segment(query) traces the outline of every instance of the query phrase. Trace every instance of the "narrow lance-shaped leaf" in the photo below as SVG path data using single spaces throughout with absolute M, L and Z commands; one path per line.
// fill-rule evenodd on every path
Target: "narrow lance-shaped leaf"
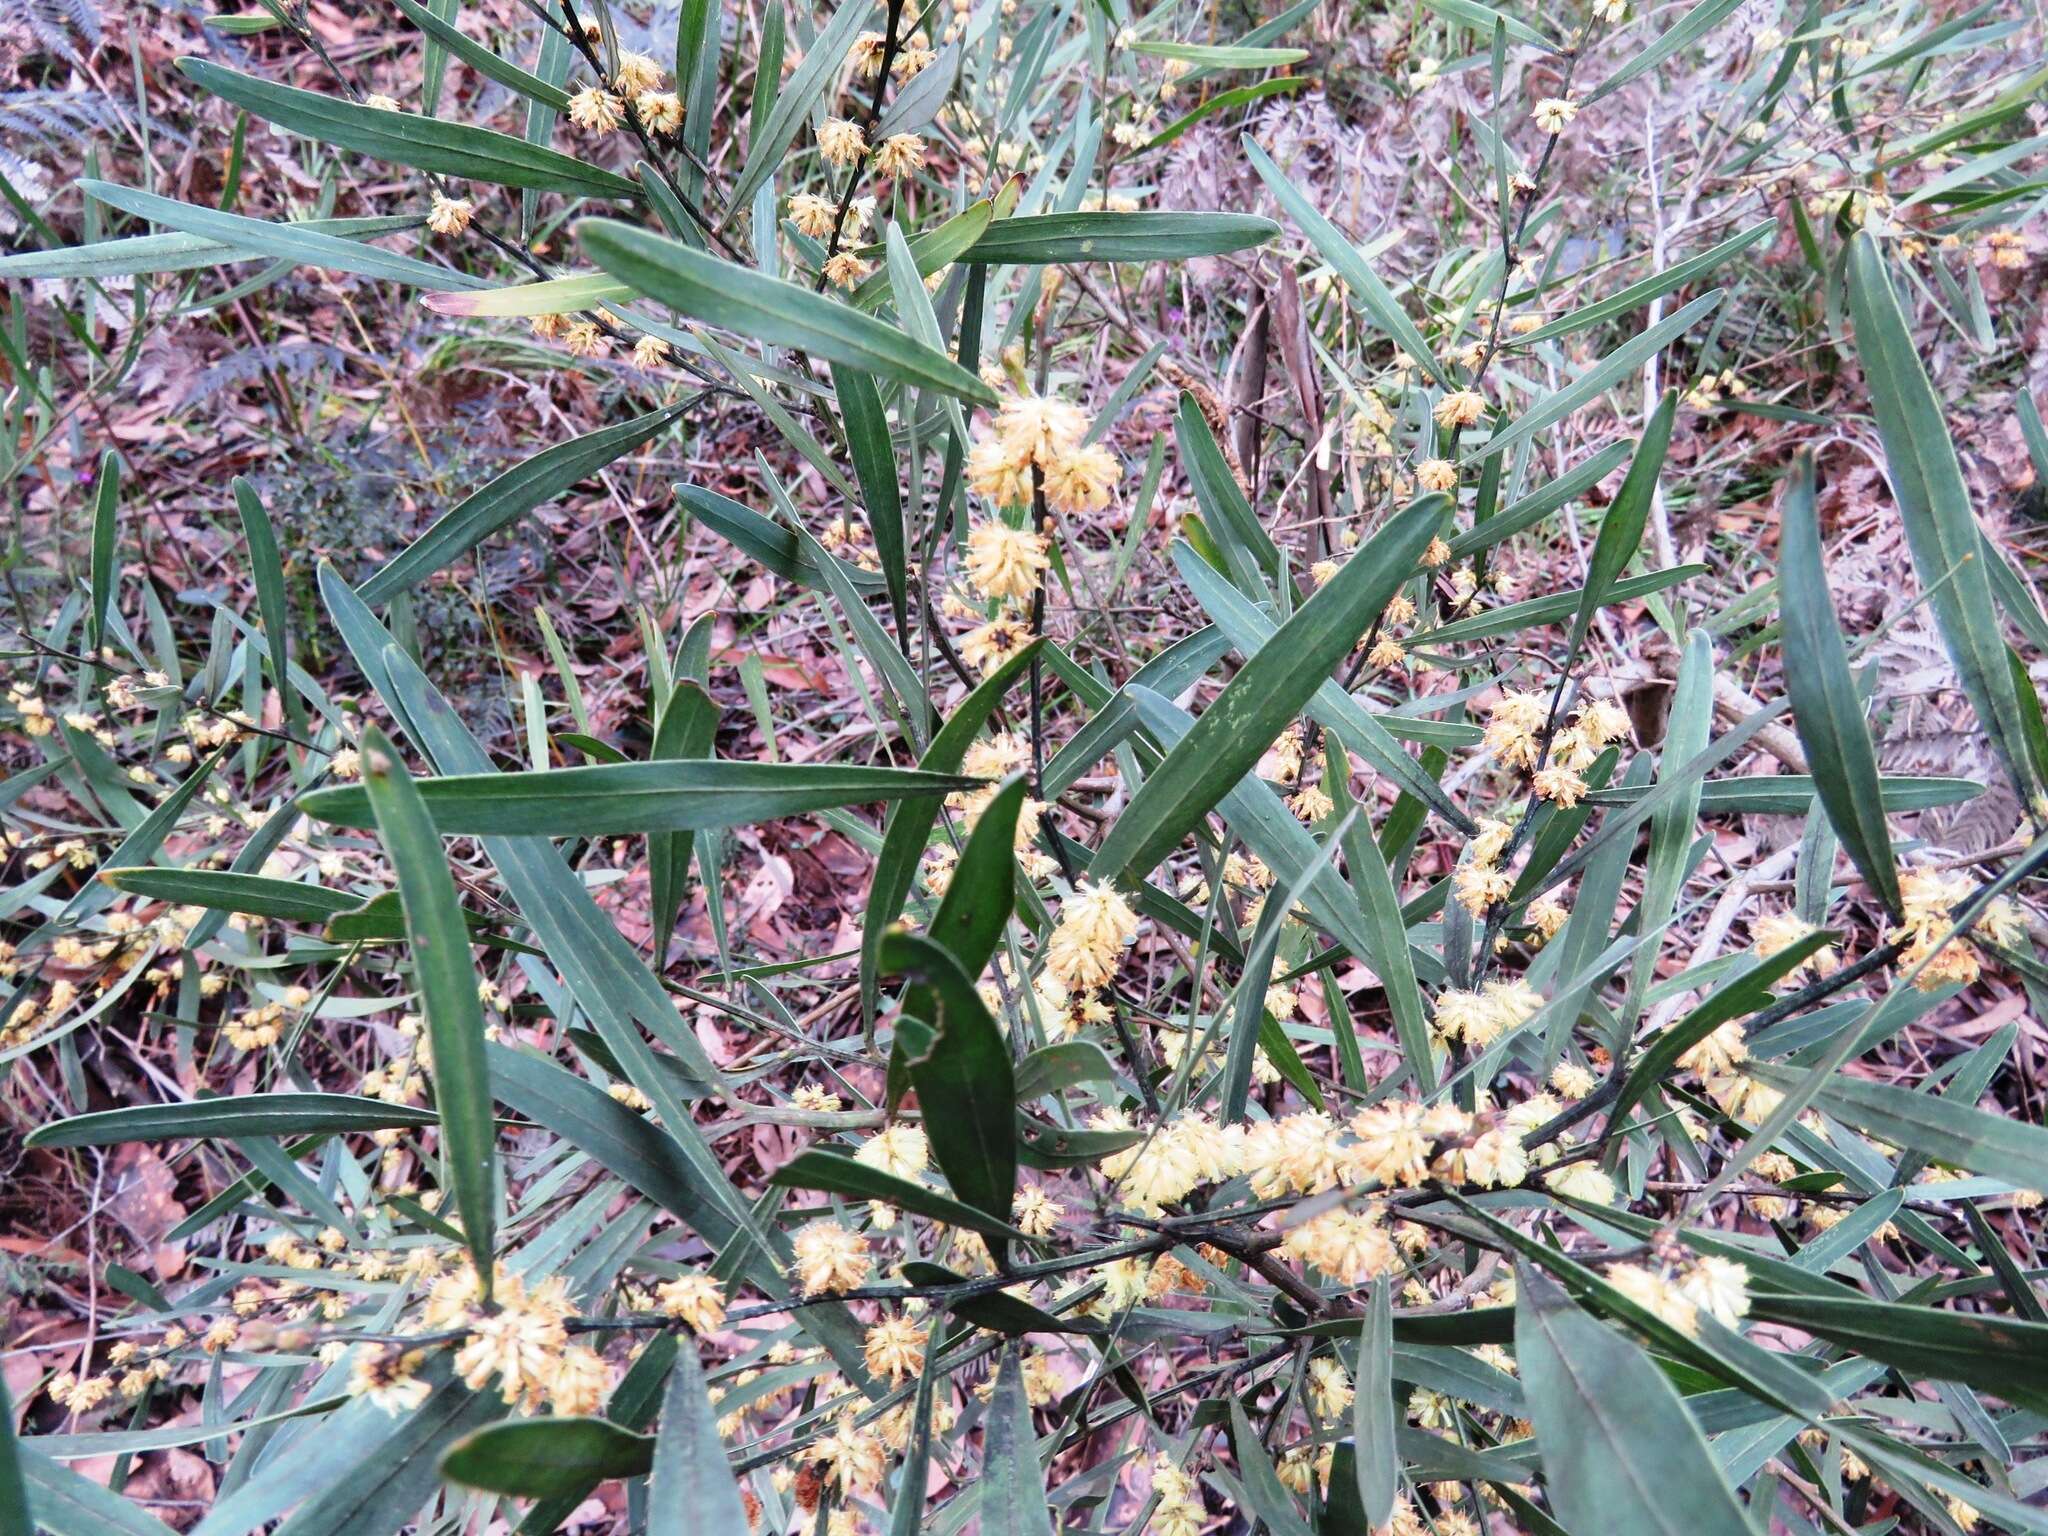
M 1705 781 L 1701 786 L 1699 815 L 1707 816 L 1766 814 L 1803 816 L 1817 795 L 1817 780 L 1810 774 L 1773 774 Z M 1981 797 L 1987 788 L 1982 783 L 1957 777 L 1885 775 L 1877 786 L 1885 812 L 1912 811 L 1962 803 Z M 1592 790 L 1585 802 L 1599 806 L 1631 805 L 1648 791 L 1644 787 L 1626 785 Z
M 1433 1047 L 1393 874 L 1365 816 L 1361 814 L 1346 829 L 1342 839 L 1351 883 L 1357 896 L 1362 919 L 1374 942 L 1367 959 L 1382 983 L 1406 1060 L 1423 1094 L 1435 1090 L 1437 1075 Z M 1347 764 L 1333 751 L 1325 775 L 1334 795 L 1343 792 L 1342 782 Z
M 490 130 L 360 104 L 329 95 L 273 83 L 189 56 L 178 61 L 178 69 L 201 88 L 278 126 L 328 146 L 427 171 L 506 186 L 600 198 L 636 200 L 640 189 L 630 180 L 553 149 Z
M 684 1339 L 665 1392 L 653 1454 L 649 1492 L 648 1536 L 748 1536 L 749 1526 L 739 1488 L 727 1462 L 694 1339 Z
M 273 682 L 277 689 L 288 721 L 296 725 L 304 719 L 300 697 L 289 676 L 289 614 L 281 557 L 272 523 L 254 486 L 245 477 L 236 476 L 231 485 L 243 531 L 264 628 Z
M 582 220 L 574 229 L 579 243 L 594 261 L 641 293 L 691 318 L 761 343 L 799 348 L 819 358 L 983 404 L 996 404 L 994 391 L 951 359 L 871 315 L 790 282 L 756 272 L 615 220 Z
M 4 1383 L 0 1380 L 0 1531 L 25 1535 L 32 1531 L 28 1491 L 23 1475 L 17 1440 L 13 1405 Z
M 998 1239 L 1027 1240 L 1024 1232 L 981 1211 L 920 1184 L 834 1152 L 811 1148 L 776 1170 L 769 1182 L 782 1187 L 819 1190 L 852 1198 L 882 1202 L 930 1219 Z
M 98 465 L 91 551 L 90 580 L 91 605 L 88 632 L 95 651 L 105 645 L 105 617 L 114 606 L 120 487 L 120 458 L 114 450 L 108 449 L 102 456 Z
M 1655 1036 L 1630 1068 L 1609 1116 L 1618 1123 L 1632 1105 L 1658 1086 L 1675 1067 L 1680 1056 L 1723 1024 L 1760 1008 L 1770 1000 L 1772 986 L 1803 964 L 1809 957 L 1839 937 L 1829 930 L 1817 930 L 1752 967 L 1702 1001 L 1693 1011 Z
M 2048 1407 L 2048 1325 L 1995 1314 L 1960 1313 L 1944 1309 L 1872 1301 L 1829 1283 L 1826 1293 L 1807 1295 L 1761 1291 L 1752 1297 L 1751 1317 L 1783 1324 L 1886 1363 L 1913 1378 L 1963 1383 L 2039 1414 Z
M 978 977 L 993 956 L 1014 909 L 1016 890 L 1016 831 L 1030 785 L 1026 773 L 1011 775 L 977 816 L 944 895 L 928 927 L 928 937 L 945 948 L 970 978 Z
M 451 1446 L 440 1460 L 440 1473 L 451 1482 L 510 1497 L 539 1499 L 557 1497 L 599 1481 L 640 1476 L 649 1469 L 655 1442 L 596 1417 L 547 1416 L 492 1425 L 471 1433 Z
M 1625 64 L 1602 80 L 1587 98 L 1588 103 L 1595 101 L 1655 68 L 1680 50 L 1697 41 L 1736 10 L 1741 0 L 1699 0 L 1690 10 L 1646 47 L 1641 49 Z
M 1235 1479 L 1219 1471 L 1208 1476 L 1271 1536 L 1313 1536 L 1313 1529 L 1297 1510 L 1293 1497 L 1252 1426 L 1241 1398 L 1233 1393 L 1227 1405 L 1231 1444 L 1239 1474 Z
M 603 836 L 668 831 L 693 831 L 772 820 L 809 811 L 912 797 L 934 797 L 978 786 L 981 781 L 912 770 L 817 763 L 763 763 L 702 759 L 595 765 L 519 773 L 446 775 L 420 782 L 419 793 L 443 835 L 504 836 Z M 341 826 L 366 827 L 373 824 L 369 799 L 361 786 L 339 786 L 307 794 L 302 804 L 307 815 Z
M 1681 893 L 1696 827 L 1702 774 L 1688 771 L 1686 765 L 1705 748 L 1712 729 L 1715 661 L 1711 636 L 1697 628 L 1688 633 L 1659 760 L 1659 782 L 1677 785 L 1677 794 L 1651 818 L 1650 837 L 1636 919 L 1637 932 L 1652 932 L 1671 920 Z M 1658 947 L 1648 943 L 1637 949 L 1632 962 L 1626 1022 L 1632 1024 L 1653 974 Z
M 1611 389 L 1620 380 L 1638 373 L 1646 361 L 1719 306 L 1724 295 L 1718 289 L 1692 302 L 1608 354 L 1572 382 L 1533 403 L 1506 428 L 1488 438 L 1464 457 L 1467 464 L 1502 454 Z M 1643 438 L 1646 447 L 1656 429 L 1654 417 Z
M 1538 1442 L 1551 1506 L 1566 1529 L 1578 1532 L 1625 1529 L 1657 1536 L 1755 1536 L 1726 1482 L 1699 1427 L 1662 1371 L 1634 1344 L 1578 1308 L 1556 1282 L 1528 1265 L 1517 1265 L 1516 1356 Z
M 1372 1283 L 1360 1331 L 1353 1414 L 1356 1474 L 1360 1498 L 1369 1528 L 1377 1530 L 1388 1521 L 1398 1492 L 1399 1464 L 1395 1443 L 1396 1416 L 1394 1407 L 1391 1302 L 1391 1282 L 1383 1278 Z
M 1815 491 L 1815 464 L 1811 452 L 1800 453 L 1781 502 L 1780 579 L 1784 664 L 1796 731 L 1813 771 L 1814 787 L 1831 826 L 1867 883 L 1894 915 L 1900 910 L 1900 886 L 1885 813 L 1876 754 L 1831 599 L 1821 553 Z
M 1929 599 L 1958 676 L 1984 730 L 1988 731 L 2024 801 L 2040 789 L 2026 750 L 2024 722 L 1998 630 L 1995 601 L 1968 490 L 1962 476 L 1954 442 L 1892 286 L 1885 259 L 1868 233 L 1857 233 L 1849 246 L 1848 289 L 1857 352 L 1864 368 L 1888 470 L 1917 575 Z
M 1326 726 L 1344 745 L 1459 830 L 1471 833 L 1477 827 L 1428 772 L 1404 751 L 1383 718 L 1372 715 L 1333 678 L 1324 682 L 1304 707 L 1310 717 Z M 1253 601 L 1214 570 L 1188 543 L 1176 541 L 1169 552 L 1176 568 L 1231 647 L 1248 658 L 1269 642 L 1278 625 Z M 1167 687 L 1163 680 L 1154 690 L 1170 697 L 1180 691 L 1180 683 Z M 1130 680 L 1132 685 L 1150 686 L 1142 672 Z
M 0 257 L 0 278 L 106 278 L 179 272 L 263 260 L 262 253 L 189 233 L 165 233 L 119 238 L 76 247 L 64 247 Z M 420 227 L 424 219 L 419 214 L 297 221 L 293 227 L 300 232 L 331 235 L 345 239 L 365 239 Z
M 440 1384 L 422 1408 L 397 1418 L 390 1432 L 359 1446 L 356 1472 L 304 1500 L 272 1536 L 359 1536 L 399 1530 L 410 1522 L 439 1487 L 441 1456 L 466 1434 L 509 1413 L 498 1390 L 474 1392 L 453 1381 Z
M 692 484 L 676 483 L 671 489 L 690 516 L 776 575 L 816 591 L 831 591 L 832 584 L 793 531 L 736 501 Z M 840 559 L 837 573 L 858 590 L 881 591 L 882 578 Z
M 1448 389 L 1457 387 L 1432 348 L 1381 279 L 1345 234 L 1322 214 L 1248 134 L 1241 141 L 1251 163 L 1288 216 L 1296 223 L 1355 298 L 1393 342 L 1441 387 Z
M 362 752 L 364 786 L 388 857 L 397 875 L 413 968 L 432 1049 L 434 1094 L 441 1123 L 441 1158 L 460 1209 L 463 1232 L 486 1298 L 490 1295 L 495 1241 L 497 1174 L 491 1086 L 484 1051 L 484 1022 L 468 935 L 444 849 L 425 804 L 387 737 L 373 727 L 365 731 Z
M 224 871 L 146 867 L 103 869 L 99 878 L 112 888 L 148 899 L 299 922 L 319 923 L 364 905 L 360 895 L 296 881 Z
M 648 441 L 681 416 L 687 407 L 679 403 L 548 447 L 491 480 L 435 521 L 424 533 L 364 581 L 358 591 L 366 603 L 381 603 L 463 557 L 489 537 Z
M 1131 44 L 1132 51 L 1148 56 L 1165 58 L 1196 66 L 1205 70 L 1279 67 L 1304 61 L 1310 56 L 1305 49 L 1249 46 L 1238 44 L 1199 44 L 1154 40 L 1142 40 Z
M 1722 265 L 1746 249 L 1776 234 L 1776 220 L 1766 219 L 1696 255 L 1632 284 L 1607 298 L 1581 307 L 1515 340 L 1517 345 L 1526 347 L 1557 336 L 1571 334 L 1619 314 L 1628 313 Z
M 1175 439 L 1185 471 L 1212 536 L 1224 541 L 1226 554 L 1239 569 L 1247 555 L 1269 580 L 1278 579 L 1280 558 L 1277 546 L 1258 520 L 1193 393 L 1183 391 L 1175 419 Z M 1271 594 L 1258 588 L 1255 578 L 1245 574 L 1239 581 L 1263 601 Z
M 1943 1097 L 1839 1074 L 1822 1084 L 1812 1101 L 1824 1111 L 1854 1128 L 1936 1160 L 2026 1188 L 2038 1188 L 2048 1167 L 2048 1130 L 2017 1117 L 1991 1113 Z M 1760 1064 L 1753 1068 L 1757 1076 L 1774 1086 L 1791 1087 L 1800 1075 L 1782 1067 Z
M 916 1003 L 931 1012 L 924 1040 L 912 1043 L 906 1037 L 916 1018 L 898 1020 L 899 1044 L 926 1115 L 924 1124 L 933 1155 L 957 1197 L 1006 1223 L 1010 1220 L 1016 1184 L 1016 1122 L 1014 1072 L 1008 1045 L 973 986 L 949 952 L 927 939 L 896 930 L 884 936 L 880 958 L 884 972 L 908 976 L 915 983 Z M 990 1245 L 1001 1253 L 1000 1239 Z
M 1598 610 L 1640 544 L 1671 436 L 1678 401 L 1676 390 L 1667 390 L 1644 430 L 1624 481 L 1606 512 L 1588 564 L 1587 577 L 1567 641 L 1567 657 L 1575 657 Z
M 714 748 L 719 709 L 707 691 L 697 682 L 685 680 L 673 688 L 657 722 L 649 757 L 656 760 L 688 760 L 709 758 Z M 687 873 L 694 846 L 693 832 L 658 832 L 649 835 L 650 887 L 650 912 L 654 930 L 657 968 L 664 967 L 687 884 Z
M 451 22 L 443 20 L 427 7 L 414 0 L 392 0 L 402 14 L 437 44 L 461 59 L 480 74 L 556 112 L 567 110 L 569 96 L 561 88 L 509 62 L 462 32 Z
M 1090 875 L 1102 882 L 1147 875 L 1258 760 L 1360 638 L 1416 564 L 1449 509 L 1444 497 L 1427 495 L 1397 514 L 1324 585 L 1255 653 L 1138 790 L 1095 854 Z
M 195 236 L 256 255 L 414 285 L 431 290 L 465 290 L 485 286 L 485 280 L 355 240 L 324 232 L 318 225 L 263 220 L 178 201 L 141 190 L 90 179 L 80 179 L 80 188 L 95 200 L 185 235 Z
M 765 122 L 751 135 L 748 156 L 726 199 L 728 206 L 739 210 L 752 206 L 755 191 L 774 175 L 788 149 L 821 96 L 835 80 L 859 31 L 875 11 L 871 0 L 856 0 L 838 7 L 829 22 L 803 54 L 802 61 L 779 92 Z M 716 4 L 707 8 L 686 5 L 678 34 L 695 15 L 702 30 L 708 54 L 688 64 L 694 75 L 686 121 L 704 126 L 715 94 L 720 30 Z
M 457 293 L 427 293 L 420 298 L 423 307 L 443 315 L 504 318 L 566 313 L 598 307 L 602 303 L 632 298 L 633 290 L 626 284 L 604 274 L 587 273 Z
M 908 646 L 907 555 L 902 502 L 891 436 L 879 393 L 871 376 L 855 369 L 836 368 L 833 378 L 867 521 L 875 541 L 877 559 L 889 597 L 899 645 Z
M 1036 1454 L 1032 1415 L 1023 1382 L 1023 1360 L 1017 1344 L 1007 1345 L 997 1369 L 993 1396 L 989 1408 L 980 1503 L 983 1536 L 1053 1536 L 1054 1524 Z
M 1141 147 L 1154 151 L 1172 143 L 1205 118 L 1224 113 L 1233 113 L 1268 96 L 1300 90 L 1314 83 L 1308 76 L 1278 76 L 1217 93 L 1200 100 L 1199 104 L 1160 130 Z
M 942 1307 L 934 1307 L 924 1343 L 924 1361 L 912 1407 L 910 1444 L 898 1475 L 895 1495 L 890 1512 L 890 1536 L 919 1536 L 926 1504 L 933 1424 L 932 1415 L 937 1384 L 943 1371 L 940 1346 L 949 1321 L 949 1313 Z
M 16 1446 L 11 1412 L 5 1433 L 16 1473 L 12 1489 L 0 1493 L 7 1501 L 0 1508 L 10 1523 L 0 1526 L 9 1536 L 153 1536 L 173 1536 L 172 1530 L 131 1499 L 41 1453 L 33 1444 Z
M 26 1139 L 30 1147 L 104 1146 L 132 1142 L 209 1137 L 240 1138 L 321 1133 L 349 1133 L 433 1125 L 438 1120 L 434 1112 L 351 1095 L 312 1093 L 272 1093 L 171 1104 L 135 1105 L 77 1116 L 38 1127 Z
M 1130 262 L 1179 261 L 1193 257 L 1221 255 L 1265 243 L 1279 232 L 1276 223 L 1259 215 L 1218 212 L 1118 212 L 1098 211 L 1037 215 L 995 220 L 958 259 L 964 264 L 1072 264 L 1096 261 Z
M 860 978 L 865 1018 L 872 1020 L 879 996 L 878 969 L 882 938 L 901 915 L 914 884 L 917 868 L 938 815 L 939 803 L 935 798 L 910 798 L 896 803 L 888 817 L 864 908 Z M 1043 638 L 1035 638 L 975 687 L 934 735 L 919 763 L 919 771 L 935 774 L 956 774 L 968 748 L 1011 686 L 1042 648 Z

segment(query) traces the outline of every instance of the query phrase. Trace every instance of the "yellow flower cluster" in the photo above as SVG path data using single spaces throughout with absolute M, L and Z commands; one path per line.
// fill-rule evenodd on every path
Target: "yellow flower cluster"
M 692 1273 L 679 1276 L 658 1286 L 654 1296 L 661 1311 L 684 1322 L 697 1334 L 715 1332 L 723 1326 L 726 1313 L 726 1300 L 722 1286 L 710 1276 Z
M 1206 1517 L 1197 1479 L 1168 1453 L 1160 1452 L 1151 1465 L 1152 1488 L 1157 1501 L 1147 1529 L 1151 1536 L 1200 1536 Z
M 610 133 L 620 126 L 624 118 L 624 102 L 617 96 L 594 86 L 583 88 L 572 95 L 567 105 L 571 122 L 578 127 L 596 133 Z
M 913 1318 L 901 1314 L 885 1317 L 868 1329 L 864 1337 L 864 1361 L 871 1374 L 897 1385 L 922 1372 L 925 1356 L 925 1331 Z
M 1023 602 L 1033 596 L 1040 586 L 1042 574 L 1049 566 L 1046 536 L 1028 528 L 1013 528 L 998 519 L 986 519 L 975 525 L 968 536 L 964 566 L 969 581 L 985 599 Z
M 1135 939 L 1139 925 L 1136 913 L 1112 886 L 1083 881 L 1061 906 L 1058 921 L 1045 947 L 1045 968 L 1073 992 L 1095 991 L 1107 986 L 1114 975 L 1125 948 Z
M 1920 990 L 1933 991 L 1950 984 L 1967 985 L 1976 980 L 1981 970 L 1976 951 L 1955 928 L 1949 914 L 1972 897 L 1975 888 L 1967 876 L 1928 870 L 1903 872 L 1900 883 L 1902 907 L 1901 922 L 1887 932 L 1888 941 L 1907 945 L 1899 963 L 1909 970 L 1925 965 L 1914 983 Z M 2017 905 L 2002 897 L 1992 901 L 1972 926 L 1974 932 L 2000 947 L 2016 946 L 2025 936 L 2025 919 Z
M 960 651 L 963 658 L 985 676 L 993 673 L 1030 643 L 1034 636 L 1027 624 L 1006 616 L 999 616 L 969 632 L 961 641 Z
M 863 160 L 869 150 L 861 126 L 847 119 L 831 118 L 821 124 L 817 131 L 818 146 L 822 157 L 831 165 L 844 166 Z
M 517 1275 L 503 1269 L 494 1277 L 490 1307 L 483 1307 L 473 1270 L 456 1273 L 437 1282 L 428 1307 L 430 1317 L 459 1303 L 459 1310 L 448 1325 L 465 1326 L 470 1332 L 455 1356 L 455 1371 L 472 1390 L 480 1390 L 495 1377 L 502 1401 L 531 1411 L 550 1401 L 563 1413 L 587 1413 L 601 1402 L 603 1363 L 588 1347 L 570 1345 L 566 1324 L 574 1312 L 565 1277 L 553 1276 L 530 1289 Z M 592 1401 L 590 1379 L 594 1365 L 599 1379 L 597 1401 Z
M 1818 930 L 1792 912 L 1776 912 L 1760 916 L 1751 926 L 1753 951 L 1759 959 L 1768 959 L 1795 945 Z M 1826 977 L 1838 969 L 1840 962 L 1833 945 L 1824 945 L 1788 974 L 1788 979 L 1796 980 L 1810 974 L 1817 977 Z
M 347 1389 L 350 1395 L 367 1398 L 373 1405 L 390 1414 L 410 1412 L 423 1405 L 431 1394 L 430 1384 L 416 1374 L 425 1352 L 388 1345 L 370 1345 L 362 1348 L 353 1360 Z
M 1103 1173 L 1118 1182 L 1120 1193 L 1132 1210 L 1157 1215 L 1165 1206 L 1178 1202 L 1199 1186 L 1230 1178 L 1239 1168 L 1239 1139 L 1196 1110 L 1175 1117 L 1134 1148 L 1103 1160 Z
M 1281 1250 L 1290 1258 L 1314 1268 L 1341 1285 L 1356 1287 L 1375 1277 L 1392 1273 L 1400 1267 L 1400 1257 L 1377 1208 L 1361 1209 L 1340 1207 L 1321 1213 L 1287 1230 Z
M 839 1294 L 864 1284 L 873 1265 L 866 1238 L 830 1219 L 822 1219 L 799 1229 L 791 1239 L 797 1277 L 804 1295 Z
M 967 484 L 972 491 L 1002 506 L 1021 506 L 1032 502 L 1035 472 L 1049 506 L 1068 515 L 1105 508 L 1122 472 L 1115 455 L 1102 444 L 1086 444 L 1087 417 L 1072 403 L 1033 395 L 1017 395 L 1006 401 L 992 420 L 988 432 L 973 443 L 967 461 Z
M 1525 981 L 1518 979 L 1488 982 L 1478 991 L 1448 989 L 1437 998 L 1435 1013 L 1436 1033 L 1445 1040 L 1461 1040 L 1476 1051 L 1485 1048 L 1535 1015 L 1544 1004 L 1541 995 Z
M 887 1471 L 887 1451 L 877 1431 L 859 1425 L 851 1409 L 837 1421 L 833 1430 L 813 1443 L 806 1457 L 844 1497 L 864 1497 L 873 1493 L 880 1485 Z
M 1607 1281 L 1628 1300 L 1686 1336 L 1697 1336 L 1699 1314 L 1705 1313 L 1726 1328 L 1734 1328 L 1749 1311 L 1748 1272 L 1739 1262 L 1707 1254 L 1679 1268 L 1663 1265 L 1654 1268 L 1635 1264 L 1617 1264 L 1607 1271 Z
M 474 212 L 473 202 L 466 198 L 451 198 L 435 190 L 427 220 L 428 228 L 436 234 L 453 237 L 462 234 L 470 225 Z

